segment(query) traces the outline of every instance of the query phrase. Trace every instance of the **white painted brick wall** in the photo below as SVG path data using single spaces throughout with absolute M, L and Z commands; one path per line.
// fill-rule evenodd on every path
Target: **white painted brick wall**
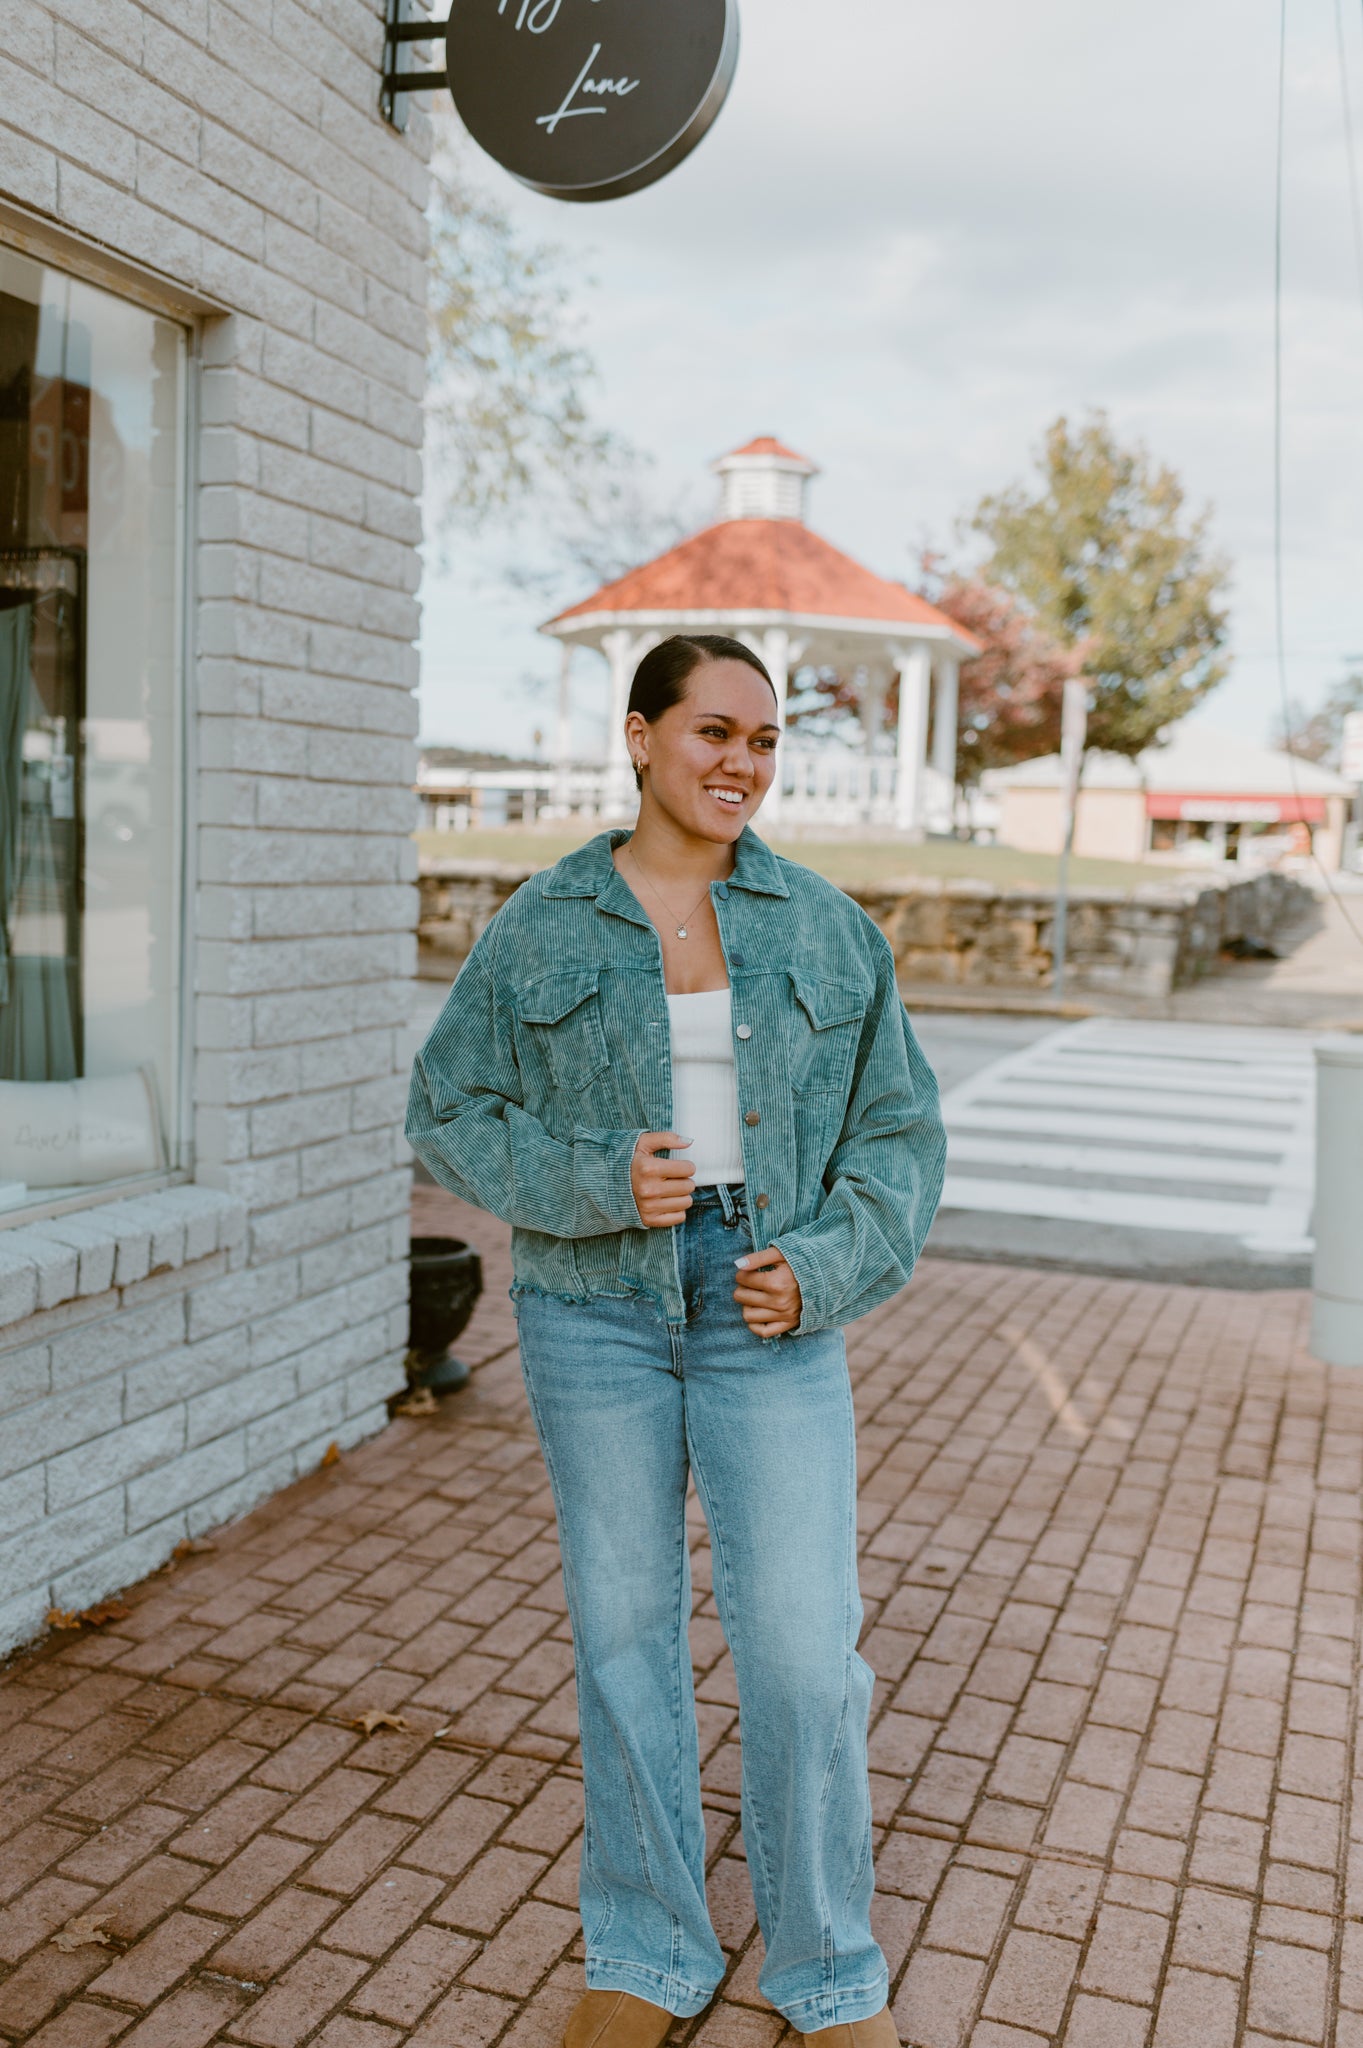
M 425 287 L 425 120 L 398 136 L 376 114 L 383 27 L 379 0 L 31 0 L 0 11 L 0 193 L 233 308 L 203 328 L 193 543 L 198 612 L 193 623 L 198 889 L 193 950 L 195 1182 L 215 1200 L 117 1201 L 0 1234 L 0 1648 L 32 1635 L 49 1605 L 82 1606 L 156 1567 L 179 1539 L 220 1522 L 382 1423 L 405 1350 L 409 1173 L 400 1135 L 416 913 L 413 783 Z

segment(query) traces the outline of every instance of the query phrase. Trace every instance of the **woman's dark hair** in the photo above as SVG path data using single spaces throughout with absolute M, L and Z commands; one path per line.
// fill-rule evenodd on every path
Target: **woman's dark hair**
M 713 661 L 732 660 L 743 662 L 764 678 L 775 695 L 775 688 L 764 662 L 742 641 L 722 634 L 671 635 L 644 655 L 634 674 L 627 710 L 638 713 L 650 724 L 685 698 L 690 677 L 700 666 Z M 635 770 L 636 787 L 642 788 L 641 775 Z

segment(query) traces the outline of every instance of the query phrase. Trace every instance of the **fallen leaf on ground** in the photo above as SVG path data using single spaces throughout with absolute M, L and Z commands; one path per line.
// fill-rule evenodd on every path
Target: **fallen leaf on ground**
M 52 1936 L 52 1944 L 64 1952 L 73 1951 L 84 1945 L 109 1945 L 110 1938 L 105 1925 L 109 1916 L 105 1913 L 78 1916 Z
M 107 1622 L 125 1619 L 131 1614 L 132 1610 L 128 1604 L 115 1598 L 86 1608 L 78 1618 L 87 1625 L 98 1626 Z
M 403 1416 L 416 1417 L 438 1413 L 438 1404 L 431 1390 L 427 1388 L 416 1388 L 407 1397 L 397 1403 L 396 1413 Z
M 401 1715 L 390 1711 L 375 1708 L 367 1710 L 355 1719 L 350 1725 L 362 1729 L 366 1736 L 370 1736 L 378 1729 L 383 1728 L 405 1731 L 409 1725 Z
M 320 1465 L 324 1468 L 332 1466 L 339 1462 L 341 1455 L 338 1443 L 333 1440 L 326 1449 L 320 1461 Z
M 47 1611 L 46 1622 L 49 1627 L 56 1629 L 78 1629 L 81 1625 L 81 1616 L 78 1612 L 54 1607 Z
M 194 1539 L 185 1539 L 176 1544 L 172 1553 L 172 1558 L 181 1559 L 194 1555 L 215 1553 L 217 1546 L 212 1542 L 204 1539 L 196 1538 Z

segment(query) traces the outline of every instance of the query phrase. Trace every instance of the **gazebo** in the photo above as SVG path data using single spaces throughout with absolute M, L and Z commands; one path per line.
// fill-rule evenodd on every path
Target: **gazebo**
M 981 647 L 973 636 L 907 586 L 877 575 L 817 535 L 806 523 L 806 497 L 817 466 L 772 437 L 762 435 L 712 464 L 722 483 L 722 503 L 717 521 L 547 621 L 541 629 L 564 647 L 557 754 L 560 775 L 568 775 L 571 651 L 584 645 L 602 653 L 609 665 L 611 686 L 609 735 L 602 808 L 608 816 L 629 812 L 633 793 L 622 727 L 633 670 L 646 650 L 674 632 L 723 632 L 741 639 L 761 656 L 775 682 L 783 725 L 789 681 L 802 664 L 854 674 L 865 747 L 862 761 L 834 749 L 859 769 L 860 816 L 908 833 L 950 829 L 954 804 L 959 663 Z M 822 774 L 815 749 L 786 750 L 785 771 L 767 799 L 766 816 L 784 812 L 791 823 L 834 814 L 837 776 Z M 893 676 L 899 679 L 897 744 L 889 759 L 876 749 Z M 928 754 L 930 692 L 934 692 L 931 759 Z

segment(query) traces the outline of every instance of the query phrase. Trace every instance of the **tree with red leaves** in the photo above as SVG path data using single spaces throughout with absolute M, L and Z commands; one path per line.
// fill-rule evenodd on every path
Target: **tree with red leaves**
M 959 682 L 957 776 L 962 788 L 975 784 L 986 770 L 1053 753 L 1059 750 L 1062 694 L 1065 680 L 1083 669 L 1083 648 L 1065 649 L 1041 629 L 1011 594 L 967 575 L 945 571 L 931 555 L 923 562 L 933 604 L 985 643 L 983 653 L 962 663 Z

